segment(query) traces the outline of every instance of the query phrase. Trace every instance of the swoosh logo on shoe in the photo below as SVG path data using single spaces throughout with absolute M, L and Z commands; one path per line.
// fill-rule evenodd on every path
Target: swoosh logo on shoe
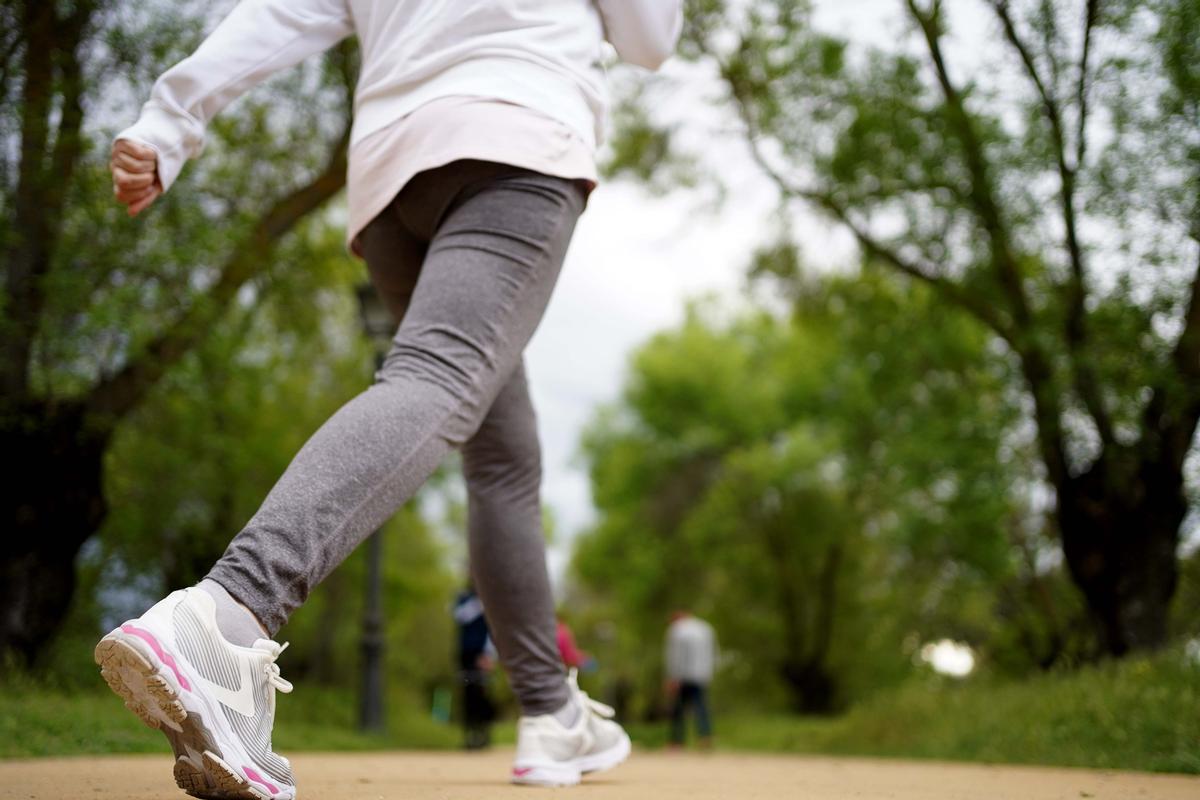
M 522 777 L 528 774 L 533 771 L 534 767 L 513 767 L 512 772 L 513 776 L 518 777 Z
M 209 680 L 200 675 L 195 676 L 198 681 L 203 684 L 202 688 L 221 703 L 246 717 L 254 717 L 256 713 L 254 694 L 252 666 L 245 660 L 235 657 L 238 664 L 240 684 L 239 688 L 236 692 Z

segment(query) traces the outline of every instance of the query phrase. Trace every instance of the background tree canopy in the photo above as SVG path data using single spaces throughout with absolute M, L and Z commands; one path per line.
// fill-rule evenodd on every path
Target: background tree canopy
M 0 498 L 7 530 L 0 554 L 0 651 L 34 659 L 57 630 L 72 600 L 78 550 L 103 526 L 109 506 L 102 487 L 104 459 L 122 422 L 148 400 L 170 369 L 190 357 L 206 359 L 210 376 L 246 345 L 232 337 L 223 351 L 196 352 L 222 325 L 252 326 L 261 295 L 284 278 L 313 290 L 334 278 L 324 257 L 334 243 L 314 214 L 344 183 L 349 94 L 353 81 L 353 50 L 344 48 L 306 69 L 290 72 L 222 117 L 211 129 L 208 157 L 188 171 L 183 183 L 147 220 L 127 221 L 112 198 L 106 160 L 113 134 L 133 119 L 152 79 L 195 47 L 209 12 L 207 4 L 172 5 L 81 0 L 68 3 L 12 2 L 3 4 L 0 133 L 4 138 L 0 239 L 3 250 L 4 289 L 0 304 L 3 352 L 0 358 L 0 443 L 14 468 Z
M 280 76 L 223 112 L 210 129 L 206 150 L 148 216 L 129 221 L 112 198 L 107 163 L 112 136 L 132 121 L 155 76 L 189 53 L 228 4 L 213 11 L 208 3 L 80 2 L 2 4 L 0 136 L 5 140 L 0 223 L 3 269 L 0 435 L 10 470 L 2 498 L 6 524 L 0 559 L 0 650 L 48 665 L 67 683 L 94 681 L 88 653 L 99 630 L 141 610 L 163 592 L 198 581 L 257 505 L 309 433 L 369 381 L 372 356 L 356 317 L 352 289 L 364 272 L 344 251 L 342 227 L 321 209 L 342 187 L 356 57 L 352 43 Z M 446 605 L 452 592 L 454 545 L 411 505 L 396 516 L 383 535 L 404 538 L 406 559 L 389 559 L 384 572 L 390 671 L 407 691 L 447 681 L 451 635 Z M 290 671 L 329 683 L 346 684 L 356 661 L 358 626 L 339 623 L 362 616 L 362 555 L 337 570 L 288 626 Z
M 735 120 L 758 168 L 775 186 L 783 203 L 816 212 L 854 237 L 867 261 L 930 290 L 939 301 L 964 313 L 986 342 L 980 349 L 1009 372 L 1007 403 L 1019 413 L 1009 435 L 1029 440 L 1036 458 L 1017 479 L 1048 505 L 1053 534 L 1103 650 L 1114 655 L 1162 645 L 1169 637 L 1169 607 L 1176 590 L 1181 539 L 1191 502 L 1186 477 L 1200 406 L 1200 4 L 1193 0 L 1133 3 L 1116 0 L 977 0 L 974 12 L 987 14 L 993 41 L 985 53 L 953 52 L 950 5 L 939 0 L 899 0 L 895 6 L 906 25 L 889 49 L 858 46 L 813 27 L 811 3 L 798 0 L 734 3 L 700 0 L 690 4 L 684 54 L 719 77 L 726 116 Z M 672 120 L 656 118 L 657 100 L 673 90 L 670 79 L 644 85 L 626 107 L 627 133 L 617 146 L 613 172 L 652 176 L 655 162 L 673 151 Z M 800 275 L 777 253 L 762 265 L 787 285 Z M 1014 445 L 1002 438 L 978 457 L 1004 460 Z M 951 491 L 951 485 L 929 480 L 928 492 Z M 683 154 L 702 166 L 704 154 Z

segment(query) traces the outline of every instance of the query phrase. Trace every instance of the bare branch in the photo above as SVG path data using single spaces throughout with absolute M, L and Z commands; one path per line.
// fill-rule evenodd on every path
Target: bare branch
M 815 203 L 849 229 L 866 254 L 890 266 L 906 275 L 930 286 L 955 305 L 968 312 L 1016 349 L 1020 346 L 1010 320 L 996 309 L 955 282 L 938 274 L 932 265 L 923 265 L 905 258 L 896 251 L 871 235 L 866 226 L 855 221 L 848 210 L 837 203 L 833 196 L 813 194 L 805 198 Z
M 1002 25 L 1007 40 L 1019 56 L 1027 76 L 1038 94 L 1044 114 L 1050 127 L 1060 184 L 1059 201 L 1064 223 L 1065 248 L 1068 256 L 1070 276 L 1063 290 L 1065 302 L 1065 336 L 1071 360 L 1073 381 L 1076 391 L 1092 417 L 1103 445 L 1108 447 L 1114 440 L 1111 418 L 1106 408 L 1098 381 L 1087 354 L 1088 335 L 1085 304 L 1087 292 L 1084 254 L 1078 235 L 1076 208 L 1076 176 L 1079 162 L 1068 163 L 1068 149 L 1061 105 L 1040 74 L 1031 50 L 1021 37 L 1009 9 L 1009 0 L 991 0 L 991 5 Z M 1081 64 L 1080 92 L 1083 85 L 1087 67 L 1087 42 L 1090 38 L 1093 8 L 1089 8 L 1088 28 L 1085 32 L 1085 46 Z M 1080 109 L 1081 119 L 1087 111 Z
M 910 12 L 921 30 L 945 100 L 950 119 L 963 146 L 963 152 L 972 185 L 970 200 L 990 243 L 997 276 L 1010 304 L 1014 320 L 1019 330 L 1028 330 L 1031 316 L 1019 265 L 1012 246 L 1012 240 L 1000 210 L 983 146 L 977 134 L 960 92 L 950 78 L 941 47 L 938 15 L 940 7 L 936 2 L 931 13 L 922 12 L 914 0 L 905 0 Z
M 906 5 L 921 31 L 946 103 L 949 118 L 960 140 L 972 186 L 971 202 L 991 245 L 995 271 L 1009 302 L 1013 318 L 1013 340 L 1009 340 L 1018 355 L 1024 377 L 1034 400 L 1041 452 L 1050 480 L 1057 486 L 1062 486 L 1069 479 L 1061 419 L 1060 401 L 1052 384 L 1053 370 L 1040 345 L 1026 334 L 1033 326 L 1020 268 L 1013 247 L 1011 235 L 1003 218 L 984 149 L 959 90 L 951 80 L 941 47 L 940 4 L 935 1 L 930 12 L 921 11 L 916 0 L 906 0 Z
M 1075 165 L 1076 170 L 1081 169 L 1085 159 L 1087 142 L 1086 127 L 1089 113 L 1090 61 L 1093 35 L 1099 16 L 1100 0 L 1088 0 L 1085 18 L 1082 47 L 1076 91 L 1077 118 Z

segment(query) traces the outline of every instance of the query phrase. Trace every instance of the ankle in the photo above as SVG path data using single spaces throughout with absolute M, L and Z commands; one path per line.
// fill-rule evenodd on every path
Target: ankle
M 251 610 L 235 598 L 220 584 L 209 578 L 204 578 L 196 587 L 212 597 L 215 607 L 215 618 L 218 630 L 225 639 L 237 646 L 250 647 L 259 639 L 270 639 L 270 634 Z
M 564 728 L 573 728 L 578 722 L 584 711 L 576 698 L 571 696 L 564 705 L 551 714 Z

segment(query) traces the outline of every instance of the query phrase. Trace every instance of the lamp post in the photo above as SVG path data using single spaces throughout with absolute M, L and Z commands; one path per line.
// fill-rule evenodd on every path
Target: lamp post
M 361 645 L 362 659 L 362 688 L 359 723 L 363 731 L 382 732 L 385 726 L 384 681 L 384 646 L 382 598 L 382 529 L 370 534 L 366 544 L 367 571 Z M 381 368 L 395 324 L 390 313 L 374 288 L 367 282 L 356 288 L 362 329 L 373 345 L 375 372 Z

